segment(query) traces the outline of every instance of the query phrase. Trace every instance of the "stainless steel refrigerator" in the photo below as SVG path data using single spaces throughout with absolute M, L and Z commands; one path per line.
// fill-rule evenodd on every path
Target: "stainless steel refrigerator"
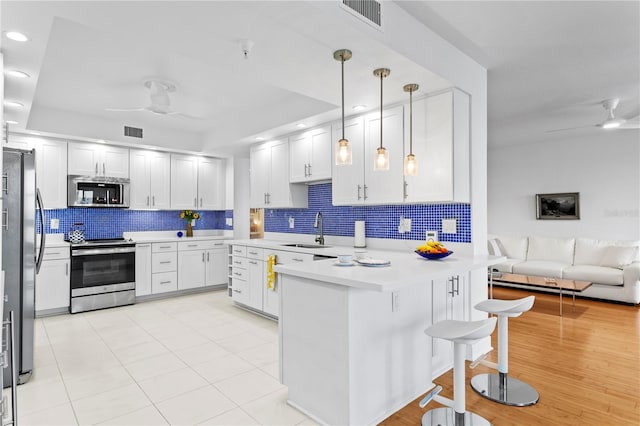
M 35 278 L 41 262 L 44 245 L 44 240 L 36 253 L 36 210 L 41 214 L 41 224 L 44 224 L 41 199 L 36 188 L 35 167 L 35 152 L 8 148 L 3 148 L 2 197 L 3 201 L 2 216 L 2 263 L 5 274 L 5 295 L 3 320 L 8 322 L 9 314 L 13 310 L 15 337 L 15 348 L 8 347 L 8 353 L 15 353 L 14 366 L 20 384 L 26 382 L 30 377 L 33 367 L 35 302 Z M 7 366 L 3 372 L 3 388 L 11 384 L 12 370 Z M 44 238 L 44 231 L 40 238 Z

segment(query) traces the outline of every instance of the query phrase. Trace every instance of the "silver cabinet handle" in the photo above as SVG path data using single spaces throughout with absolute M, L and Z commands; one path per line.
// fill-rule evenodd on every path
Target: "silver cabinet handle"
M 147 196 L 147 198 L 146 205 L 149 206 L 150 204 L 149 203 L 150 199 L 149 201 L 149 196 Z
M 210 254 L 208 251 L 206 255 L 207 255 L 207 262 L 210 262 Z
M 106 167 L 104 161 L 103 164 L 103 176 L 106 176 Z
M 171 281 L 161 281 L 160 284 L 167 284 L 171 283 Z
M 65 276 L 68 276 L 69 274 L 69 263 L 67 263 L 69 262 L 65 263 Z
M 61 253 L 59 252 L 49 252 L 46 254 L 51 255 L 58 255 Z
M 152 196 L 152 206 L 155 206 L 155 196 Z
M 162 261 L 158 263 L 162 264 L 169 264 L 172 262 L 170 261 Z
M 311 164 L 309 162 L 308 167 L 308 175 L 309 177 L 312 176 L 311 168 Z
M 360 192 L 361 190 L 361 186 L 359 185 L 357 185 L 357 200 L 360 200 L 361 198 Z
M 407 190 L 408 184 L 405 180 L 404 182 L 403 189 L 403 197 L 405 200 L 408 196 L 408 194 Z
M 234 264 L 240 265 L 243 263 L 239 261 L 234 261 Z
M 242 274 L 237 272 L 232 273 L 237 276 L 242 276 Z
M 307 177 L 308 175 L 307 170 L 307 166 L 308 168 L 307 164 L 304 164 L 304 176 Z
M 257 255 L 258 253 L 259 252 L 255 252 L 249 251 L 248 253 L 252 255 Z
M 367 185 L 364 185 L 363 189 L 364 188 L 363 194 L 364 192 L 364 199 L 366 202 L 367 197 L 368 199 L 367 193 L 367 189 L 368 189 Z
M 457 274 L 454 278 L 456 283 L 456 287 L 455 291 L 456 295 L 458 295 L 460 294 L 459 289 L 460 278 Z
M 303 262 L 304 260 L 300 258 L 294 258 L 291 260 L 298 262 Z
M 225 243 L 220 242 L 218 243 L 214 243 L 214 246 L 220 246 L 224 244 Z
M 197 198 L 198 197 L 194 198 L 194 205 L 197 209 L 198 205 L 197 202 Z
M 250 264 L 257 265 L 257 261 L 249 261 Z
M 199 245 L 195 244 L 189 244 L 186 246 L 191 247 L 196 247 Z
M 95 165 L 95 174 L 98 175 L 98 162 L 96 162 Z
M 202 261 L 204 264 L 205 260 L 205 254 L 206 253 L 202 252 Z
M 7 173 L 3 173 L 2 178 L 2 193 L 7 194 L 8 194 L 8 177 Z
M 9 225 L 9 220 L 8 216 L 9 216 L 7 207 L 2 210 L 2 229 L 7 230 L 9 229 L 8 223 Z
M 203 199 L 201 196 L 200 201 L 200 207 L 204 206 L 203 205 Z
M 233 289 L 233 292 L 241 294 L 239 293 L 243 293 L 242 292 L 241 290 Z
M 161 246 L 158 248 L 165 249 L 169 249 L 172 247 L 170 246 Z
M 150 247 L 150 244 L 137 244 L 137 247 L 143 248 Z

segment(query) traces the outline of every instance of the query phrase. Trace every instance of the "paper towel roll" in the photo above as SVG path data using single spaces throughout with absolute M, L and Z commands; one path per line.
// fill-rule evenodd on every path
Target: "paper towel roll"
M 354 247 L 358 248 L 362 248 L 366 247 L 365 232 L 365 221 L 355 221 L 354 236 Z

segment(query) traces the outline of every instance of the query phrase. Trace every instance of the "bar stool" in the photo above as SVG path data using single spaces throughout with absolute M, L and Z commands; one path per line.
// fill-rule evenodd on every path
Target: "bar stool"
M 482 396 L 496 402 L 513 406 L 526 406 L 536 404 L 539 399 L 539 394 L 535 389 L 526 383 L 508 376 L 508 318 L 520 316 L 524 312 L 530 310 L 534 304 L 535 296 L 530 296 L 521 299 L 509 300 L 488 299 L 477 304 L 474 309 L 497 315 L 498 319 L 498 364 L 482 360 L 472 362 L 471 369 L 480 363 L 489 366 L 498 370 L 498 374 L 488 373 L 476 375 L 471 380 L 471 387 Z
M 496 317 L 478 321 L 467 321 L 447 320 L 441 321 L 427 328 L 424 333 L 432 337 L 452 341 L 454 345 L 454 365 L 453 369 L 454 381 L 454 400 L 437 395 L 443 389 L 439 385 L 420 402 L 421 409 L 432 400 L 447 406 L 449 408 L 437 408 L 427 411 L 422 418 L 422 426 L 437 425 L 443 426 L 448 425 L 462 426 L 467 425 L 492 425 L 487 420 L 477 414 L 465 410 L 465 345 L 472 344 L 481 339 L 490 336 L 496 325 Z

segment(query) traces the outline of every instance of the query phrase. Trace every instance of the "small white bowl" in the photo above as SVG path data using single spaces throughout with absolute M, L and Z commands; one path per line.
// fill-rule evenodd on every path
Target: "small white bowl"
M 338 260 L 339 262 L 344 264 L 351 263 L 353 258 L 354 257 L 350 254 L 341 254 L 343 255 L 338 255 Z

